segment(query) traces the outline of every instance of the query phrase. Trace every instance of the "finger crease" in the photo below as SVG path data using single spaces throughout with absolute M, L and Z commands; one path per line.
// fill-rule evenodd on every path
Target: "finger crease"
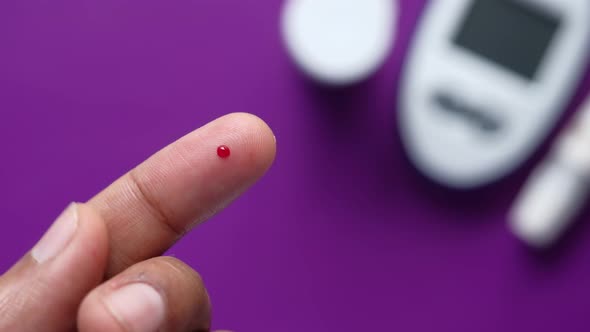
M 133 170 L 128 173 L 131 185 L 131 189 L 138 197 L 139 201 L 143 202 L 147 209 L 150 214 L 161 224 L 165 227 L 172 233 L 176 236 L 177 239 L 181 237 L 186 233 L 186 229 L 175 227 L 171 221 L 172 219 L 169 214 L 165 212 L 163 208 L 154 197 L 147 192 L 149 192 L 143 183 L 137 177 L 134 170 Z

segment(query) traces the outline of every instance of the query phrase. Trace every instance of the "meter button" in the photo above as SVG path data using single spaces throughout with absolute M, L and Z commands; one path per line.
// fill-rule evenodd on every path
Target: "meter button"
M 502 128 L 502 126 L 499 120 L 492 117 L 484 112 L 481 112 L 477 113 L 477 122 L 480 128 L 485 132 L 491 134 L 499 132 Z
M 469 124 L 472 128 L 491 134 L 500 131 L 502 127 L 500 121 L 490 114 L 488 110 L 478 107 L 472 105 L 455 97 L 448 93 L 441 91 L 435 94 L 433 100 L 440 110 L 442 110 L 453 116 L 458 118 Z

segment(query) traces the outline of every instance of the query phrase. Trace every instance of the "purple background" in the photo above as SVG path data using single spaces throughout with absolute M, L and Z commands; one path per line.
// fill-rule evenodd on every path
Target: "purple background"
M 449 192 L 426 181 L 407 163 L 396 132 L 395 107 L 398 81 L 407 46 L 425 1 L 402 0 L 398 42 L 384 69 L 368 83 L 342 92 L 320 89 L 302 79 L 284 52 L 278 31 L 281 0 L 181 0 L 177 1 L 127 0 L 5 0 L 0 2 L 0 189 L 2 223 L 0 269 L 5 270 L 26 251 L 70 200 L 85 200 L 165 144 L 216 117 L 233 111 L 249 111 L 269 122 L 278 137 L 278 155 L 274 168 L 244 197 L 170 250 L 203 274 L 214 303 L 215 327 L 252 331 L 587 331 L 590 324 L 590 227 L 581 222 L 554 251 L 535 254 L 517 242 L 506 229 L 506 213 L 531 164 L 495 186 L 473 193 Z

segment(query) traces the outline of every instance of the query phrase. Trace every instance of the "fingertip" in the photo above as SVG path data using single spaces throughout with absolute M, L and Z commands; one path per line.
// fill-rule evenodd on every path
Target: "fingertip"
M 217 121 L 226 122 L 231 126 L 235 128 L 241 128 L 243 131 L 242 139 L 250 143 L 253 152 L 255 156 L 253 159 L 259 162 L 259 168 L 265 171 L 270 167 L 276 156 L 276 137 L 268 124 L 264 120 L 257 116 L 249 113 L 239 112 L 235 113 L 232 113 L 218 119 Z
M 198 274 L 187 265 L 174 258 L 166 257 L 160 257 L 141 262 L 127 269 L 93 290 L 83 301 L 78 313 L 78 327 L 80 331 L 122 331 L 131 332 L 164 330 L 169 331 L 209 331 L 211 316 L 210 302 L 201 278 Z
M 233 113 L 219 118 L 184 136 L 155 154 L 114 183 L 94 198 L 89 203 L 98 209 L 105 220 L 109 233 L 111 253 L 106 276 L 112 276 L 137 262 L 160 255 L 194 227 L 224 208 L 261 178 L 273 163 L 276 153 L 276 139 L 270 127 L 259 117 L 246 113 Z M 220 154 L 218 149 L 222 146 L 230 150 Z

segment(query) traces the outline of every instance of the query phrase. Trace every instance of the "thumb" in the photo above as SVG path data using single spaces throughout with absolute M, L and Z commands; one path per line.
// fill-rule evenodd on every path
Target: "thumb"
M 64 331 L 74 329 L 78 306 L 86 294 L 103 280 L 108 251 L 108 240 L 106 227 L 99 216 L 89 206 L 81 204 L 71 204 L 60 216 L 33 249 L 5 274 L 0 279 L 0 331 Z

